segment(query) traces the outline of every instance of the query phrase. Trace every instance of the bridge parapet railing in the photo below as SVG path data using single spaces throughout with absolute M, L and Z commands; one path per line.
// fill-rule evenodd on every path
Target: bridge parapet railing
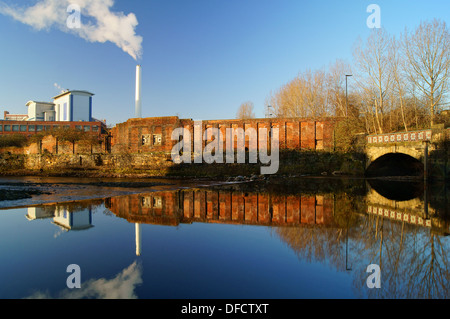
M 367 144 L 383 144 L 388 143 L 407 142 L 430 141 L 432 140 L 432 129 L 426 130 L 420 130 L 416 131 L 404 132 L 391 133 L 371 135 L 367 136 Z

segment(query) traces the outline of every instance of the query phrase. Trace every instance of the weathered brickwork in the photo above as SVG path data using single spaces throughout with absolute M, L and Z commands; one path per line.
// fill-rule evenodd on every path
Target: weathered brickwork
M 126 122 L 117 125 L 111 130 L 110 137 L 99 133 L 99 144 L 90 145 L 81 141 L 75 143 L 75 148 L 71 143 L 59 141 L 51 135 L 45 136 L 42 141 L 22 148 L 5 148 L 0 151 L 21 154 L 38 154 L 47 152 L 53 154 L 68 154 L 73 153 L 77 154 L 104 153 L 121 154 L 154 153 L 166 154 L 170 153 L 173 147 L 178 141 L 172 139 L 172 132 L 178 128 L 184 128 L 190 132 L 191 138 L 191 150 L 194 151 L 194 140 L 202 140 L 202 150 L 213 139 L 211 135 L 206 141 L 197 135 L 205 133 L 208 128 L 215 128 L 219 129 L 225 152 L 227 139 L 233 138 L 235 150 L 237 146 L 237 136 L 227 137 L 227 129 L 242 129 L 247 132 L 253 128 L 255 133 L 253 140 L 246 134 L 245 141 L 246 149 L 261 149 L 270 143 L 270 128 L 279 128 L 279 149 L 316 150 L 331 150 L 333 146 L 333 135 L 335 120 L 331 119 L 314 120 L 304 119 L 262 119 L 240 120 L 210 120 L 201 122 L 201 128 L 196 121 L 189 119 L 180 119 L 176 117 L 160 117 L 158 118 L 130 119 Z M 267 143 L 260 144 L 260 129 L 267 129 Z
M 201 129 L 192 119 L 180 119 L 176 117 L 162 117 L 158 118 L 131 119 L 124 123 L 116 125 L 112 130 L 111 144 L 113 153 L 124 153 L 161 152 L 170 153 L 177 141 L 171 139 L 172 131 L 178 128 L 184 128 L 191 133 L 191 149 L 194 150 L 194 141 L 200 138 L 196 135 L 200 132 L 204 133 L 209 128 L 219 128 L 225 146 L 227 139 L 226 128 L 241 128 L 245 130 L 253 128 L 257 135 L 253 142 L 259 144 L 259 137 L 260 129 L 266 128 L 268 132 L 273 128 L 279 128 L 279 149 L 325 150 L 331 150 L 333 146 L 333 135 L 335 120 L 331 119 L 312 120 L 308 119 L 261 119 L 239 120 L 209 120 L 201 122 Z M 254 147 L 258 148 L 262 145 L 250 145 L 250 138 L 246 135 L 245 148 Z M 213 138 L 209 136 L 207 141 L 202 139 L 202 149 Z
M 70 153 L 65 153 L 53 154 L 49 153 L 35 154 L 29 154 L 23 157 L 24 159 L 23 168 L 32 170 L 43 169 L 52 169 L 56 168 L 65 169 L 79 168 L 88 169 L 126 169 L 133 168 L 160 171 L 164 169 L 168 169 L 174 165 L 163 156 L 156 154 L 120 154 L 78 153 L 74 154 Z M 19 156 L 24 154 L 20 152 Z
M 50 135 L 42 137 L 44 138 L 39 142 L 35 142 L 23 147 L 9 147 L 0 149 L 0 153 L 5 153 L 29 155 L 44 154 L 62 155 L 75 154 L 96 154 L 107 153 L 107 146 L 108 142 L 106 137 L 100 137 L 98 143 L 89 143 L 85 141 L 77 141 L 74 146 L 71 142 L 66 142 L 60 141 L 56 138 Z
M 150 194 L 110 198 L 107 202 L 107 208 L 119 217 L 124 218 L 132 223 L 140 223 L 177 226 L 182 223 L 190 224 L 196 222 L 209 223 L 242 224 L 272 226 L 323 225 L 332 226 L 334 222 L 333 216 L 334 202 L 332 197 L 327 195 L 274 195 L 259 193 L 248 193 L 232 191 L 215 191 L 198 189 L 194 190 L 157 192 Z
M 30 121 L 0 120 L 0 135 L 16 135 L 18 134 L 26 136 L 32 136 L 44 132 L 48 132 L 57 129 L 65 128 L 68 129 L 77 129 L 81 131 L 87 132 L 98 135 L 100 137 L 106 129 L 106 125 L 102 122 L 97 121 L 91 122 L 66 122 L 44 121 Z

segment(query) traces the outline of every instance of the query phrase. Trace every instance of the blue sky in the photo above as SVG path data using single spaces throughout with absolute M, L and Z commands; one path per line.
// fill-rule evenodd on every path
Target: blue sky
M 369 32 L 366 21 L 370 14 L 365 10 L 372 3 L 380 5 L 382 27 L 392 34 L 398 34 L 406 28 L 413 29 L 422 21 L 435 18 L 450 21 L 450 2 L 445 0 L 415 1 L 363 1 L 236 0 L 115 0 L 111 11 L 127 14 L 134 13 L 139 23 L 134 31 L 143 38 L 142 47 L 143 53 L 138 62 L 113 43 L 89 42 L 73 34 L 64 32 L 55 27 L 39 31 L 26 24 L 15 20 L 10 16 L 0 14 L 0 117 L 6 109 L 12 113 L 26 113 L 26 102 L 30 100 L 49 101 L 60 92 L 53 84 L 57 83 L 63 88 L 85 90 L 95 93 L 93 117 L 107 120 L 108 124 L 121 123 L 134 116 L 135 67 L 137 63 L 143 65 L 143 89 L 142 100 L 144 117 L 177 115 L 181 117 L 201 120 L 234 118 L 241 102 L 253 101 L 257 117 L 264 117 L 265 98 L 304 70 L 326 67 L 338 58 L 352 63 L 352 48 L 358 37 L 366 38 Z M 21 1 L 19 5 L 23 7 L 34 5 L 38 1 Z M 13 4 L 12 0 L 0 0 L 0 3 Z

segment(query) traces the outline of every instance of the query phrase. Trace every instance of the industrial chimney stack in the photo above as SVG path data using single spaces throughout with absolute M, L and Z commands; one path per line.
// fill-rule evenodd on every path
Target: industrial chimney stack
M 135 114 L 136 118 L 141 118 L 142 116 L 141 97 L 141 71 L 141 65 L 137 65 L 136 70 L 136 95 Z

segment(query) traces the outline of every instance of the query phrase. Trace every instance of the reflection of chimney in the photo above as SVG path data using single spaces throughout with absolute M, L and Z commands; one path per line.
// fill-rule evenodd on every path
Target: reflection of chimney
M 137 65 L 136 70 L 136 95 L 135 114 L 136 118 L 140 118 L 142 117 L 141 100 L 141 65 Z
M 138 223 L 135 224 L 135 228 L 136 246 L 136 256 L 140 256 L 141 254 L 141 225 Z

